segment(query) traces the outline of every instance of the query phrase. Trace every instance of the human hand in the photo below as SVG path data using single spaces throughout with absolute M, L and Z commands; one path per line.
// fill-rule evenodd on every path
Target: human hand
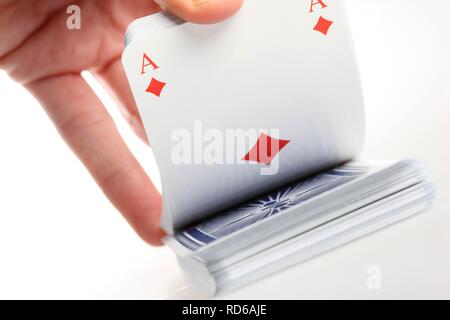
M 62 136 L 89 171 L 105 194 L 141 237 L 147 242 L 154 245 L 160 244 L 163 233 L 159 228 L 161 209 L 161 196 L 123 141 L 113 121 L 99 99 L 81 76 L 82 71 L 87 70 L 93 73 L 109 90 L 118 102 L 122 112 L 136 133 L 145 140 L 144 130 L 126 79 L 120 58 L 123 47 L 123 38 L 126 27 L 132 20 L 161 10 L 156 2 L 166 9 L 187 20 L 198 23 L 214 23 L 228 18 L 241 7 L 243 0 L 140 0 L 42 0 L 38 1 L 22 0 L 0 0 L 0 69 L 6 70 L 9 75 L 28 89 L 42 105 Z M 78 30 L 66 29 L 67 7 L 74 4 L 81 8 L 82 29 Z

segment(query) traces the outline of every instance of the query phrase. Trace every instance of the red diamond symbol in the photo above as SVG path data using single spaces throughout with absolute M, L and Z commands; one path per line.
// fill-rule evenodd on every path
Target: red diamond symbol
M 267 165 L 269 165 L 275 157 L 290 141 L 288 140 L 281 140 L 273 138 L 263 133 L 259 137 L 254 147 L 246 154 L 242 160 L 249 161 L 253 161 Z
M 316 25 L 313 30 L 323 33 L 326 36 L 330 28 L 333 23 L 333 21 L 330 21 L 320 16 L 318 21 Z
M 158 79 L 152 78 L 150 83 L 146 91 L 147 92 L 151 93 L 158 97 L 160 97 L 162 91 L 166 84 L 166 83 L 156 80 Z

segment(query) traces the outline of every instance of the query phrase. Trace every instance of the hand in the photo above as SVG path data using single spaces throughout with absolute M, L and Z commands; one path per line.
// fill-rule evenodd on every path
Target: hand
M 120 61 L 123 44 L 123 38 L 126 27 L 132 20 L 162 10 L 155 2 L 148 0 L 42 0 L 38 1 L 20 0 L 0 0 L 0 68 L 6 70 L 10 76 L 28 89 L 43 106 L 62 136 L 86 167 L 106 195 L 144 240 L 151 244 L 160 245 L 163 233 L 159 228 L 161 209 L 161 197 L 120 136 L 111 118 L 98 98 L 79 74 L 88 69 L 106 86 L 115 97 L 133 129 L 141 138 L 145 139 L 142 123 L 139 116 Z M 163 7 L 186 20 L 198 23 L 214 23 L 227 18 L 235 13 L 242 4 L 243 0 L 157 0 Z M 81 30 L 67 30 L 66 25 L 66 8 L 73 3 L 81 8 Z

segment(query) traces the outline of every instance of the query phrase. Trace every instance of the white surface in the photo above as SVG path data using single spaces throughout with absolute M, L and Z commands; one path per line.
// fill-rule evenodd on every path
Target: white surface
M 450 2 L 445 0 L 435 1 L 431 7 L 429 3 L 417 0 L 350 0 L 349 7 L 365 92 L 368 130 L 365 159 L 397 159 L 407 156 L 424 160 L 437 187 L 438 197 L 432 210 L 414 218 L 230 294 L 227 298 L 450 298 L 450 169 L 449 139 L 450 127 Z M 103 196 L 89 176 L 57 135 L 44 113 L 26 91 L 0 73 L 0 142 L 2 147 L 0 165 L 0 298 L 199 298 L 186 286 L 179 273 L 173 255 L 167 248 L 155 249 L 143 244 Z M 153 177 L 157 176 L 151 152 L 131 134 L 110 101 L 106 101 L 131 147 Z M 381 272 L 381 289 L 373 291 L 367 289 L 367 267 L 377 265 Z

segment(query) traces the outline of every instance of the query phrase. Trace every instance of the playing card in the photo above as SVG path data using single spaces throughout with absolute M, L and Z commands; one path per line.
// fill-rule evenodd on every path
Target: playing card
M 122 59 L 151 145 L 160 169 L 164 201 L 162 226 L 169 233 L 208 216 L 236 205 L 301 177 L 353 158 L 361 151 L 364 138 L 364 112 L 357 68 L 345 11 L 342 1 L 283 0 L 283 5 L 276 5 L 270 0 L 247 0 L 238 14 L 229 20 L 215 25 L 197 25 L 183 22 L 166 14 L 162 14 L 138 20 L 130 26 Z
M 289 185 L 253 200 L 245 204 L 213 216 L 212 218 L 206 219 L 199 224 L 182 231 L 175 236 L 176 240 L 187 248 L 193 251 L 199 248 L 266 219 L 275 215 L 281 214 L 286 210 L 291 208 L 351 181 L 367 173 L 368 167 L 347 166 L 343 166 Z

